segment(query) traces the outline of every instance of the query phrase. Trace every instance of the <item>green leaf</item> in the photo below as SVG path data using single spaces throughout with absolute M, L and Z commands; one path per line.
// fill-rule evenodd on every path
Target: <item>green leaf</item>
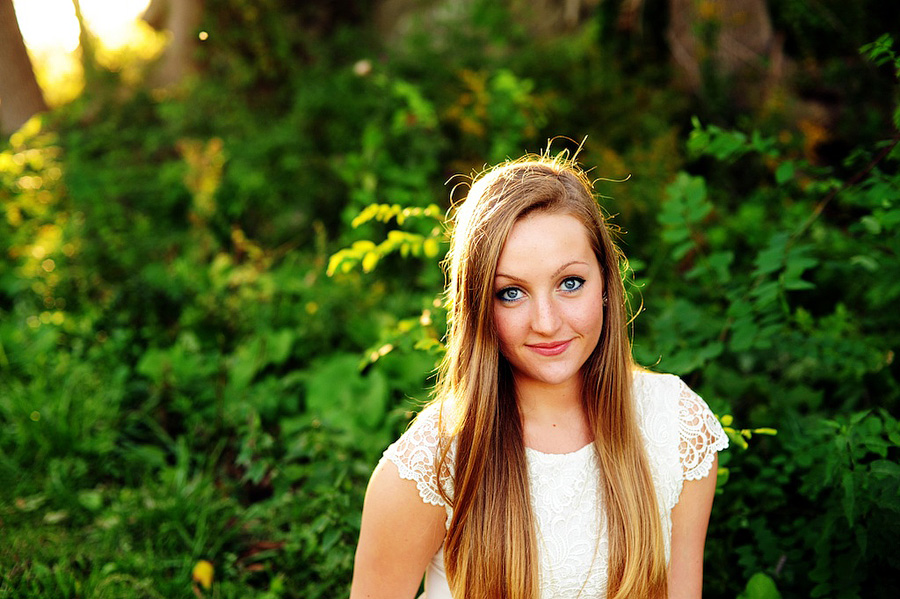
M 776 183 L 779 185 L 783 185 L 794 178 L 795 171 L 793 162 L 787 161 L 780 164 L 776 170 L 775 175 Z
M 870 234 L 877 235 L 881 233 L 882 229 L 882 225 L 879 219 L 872 215 L 866 215 L 861 218 L 860 222 L 863 226 Z
M 751 347 L 757 331 L 757 326 L 751 317 L 743 317 L 735 320 L 732 326 L 731 333 L 730 345 L 733 351 L 738 352 L 745 351 Z
M 858 412 L 854 413 L 850 418 L 850 425 L 856 425 L 862 422 L 871 412 L 868 410 Z
M 716 274 L 718 281 L 724 283 L 729 281 L 731 277 L 730 267 L 734 259 L 734 253 L 731 251 L 722 251 L 710 254 L 708 258 L 708 262 L 711 270 Z
M 869 467 L 870 471 L 873 475 L 900 479 L 900 465 L 890 460 L 884 459 L 876 460 L 871 463 Z
M 874 272 L 878 270 L 879 266 L 878 262 L 873 257 L 866 255 L 857 255 L 850 258 L 849 263 L 852 265 L 857 266 L 869 272 Z
M 435 237 L 430 237 L 425 240 L 423 244 L 423 249 L 426 257 L 433 258 L 437 256 L 439 252 L 440 248 L 439 242 Z
M 378 263 L 379 259 L 379 255 L 374 251 L 370 251 L 365 254 L 362 261 L 362 265 L 363 271 L 367 273 L 372 271 Z
M 149 349 L 143 355 L 138 362 L 136 368 L 136 372 L 148 378 L 156 383 L 161 383 L 167 371 L 170 370 L 171 361 L 167 352 L 159 349 Z
M 96 490 L 83 490 L 78 493 L 78 500 L 81 505 L 90 511 L 96 512 L 103 506 L 103 498 L 101 493 Z
M 756 428 L 751 430 L 755 434 L 769 435 L 774 436 L 778 434 L 777 429 L 765 427 L 761 428 Z
M 380 426 L 387 412 L 388 392 L 388 382 L 382 371 L 372 367 L 365 376 L 359 370 L 359 355 L 336 353 L 316 363 L 307 382 L 306 402 L 308 412 L 331 426 L 343 431 L 359 440 L 369 439 L 372 446 L 382 444 L 388 439 L 382 438 L 386 432 Z
M 801 279 L 795 279 L 791 280 L 785 280 L 784 286 L 786 290 L 794 290 L 792 291 L 814 289 L 816 286 L 812 283 Z
M 780 233 L 775 235 L 771 238 L 767 247 L 758 253 L 754 262 L 756 268 L 753 273 L 754 277 L 767 274 L 777 271 L 784 265 L 788 235 L 785 233 Z
M 746 450 L 749 446 L 744 436 L 739 432 L 729 427 L 725 427 L 725 431 L 731 442 L 732 443 L 737 446 L 744 450 Z
M 781 599 L 781 596 L 774 581 L 767 575 L 758 571 L 751 577 L 742 593 L 738 595 L 738 599 Z
M 851 528 L 854 523 L 855 495 L 855 487 L 853 478 L 853 474 L 850 470 L 843 473 L 841 480 L 841 485 L 844 493 L 842 499 L 844 514 Z
M 861 54 L 879 66 L 891 61 L 898 61 L 897 57 L 893 49 L 893 37 L 889 34 L 885 33 L 878 38 L 875 42 L 863 45 L 860 49 Z
M 756 307 L 759 309 L 766 307 L 775 302 L 778 297 L 781 287 L 777 281 L 768 281 L 755 288 L 751 294 L 757 300 Z

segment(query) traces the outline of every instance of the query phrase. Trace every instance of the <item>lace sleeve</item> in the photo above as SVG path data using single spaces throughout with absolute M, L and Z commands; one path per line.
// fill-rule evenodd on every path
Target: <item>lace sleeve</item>
M 438 490 L 442 481 L 447 489 L 446 477 L 439 478 L 435 470 L 435 459 L 441 443 L 440 426 L 440 414 L 438 406 L 434 405 L 426 408 L 416 419 L 407 431 L 395 442 L 384 451 L 382 460 L 388 460 L 398 468 L 401 478 L 415 482 L 420 496 L 425 503 L 446 507 L 446 503 Z
M 679 453 L 684 472 L 684 480 L 697 480 L 706 477 L 710 470 L 716 453 L 728 447 L 728 439 L 721 425 L 705 402 L 682 381 L 678 407 L 679 431 Z

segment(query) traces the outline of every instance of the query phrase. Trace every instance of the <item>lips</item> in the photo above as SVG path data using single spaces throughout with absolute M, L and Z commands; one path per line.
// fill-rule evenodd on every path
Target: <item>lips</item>
M 561 354 L 568 348 L 571 343 L 571 339 L 566 341 L 548 343 L 530 344 L 526 346 L 533 351 L 543 356 L 553 356 Z

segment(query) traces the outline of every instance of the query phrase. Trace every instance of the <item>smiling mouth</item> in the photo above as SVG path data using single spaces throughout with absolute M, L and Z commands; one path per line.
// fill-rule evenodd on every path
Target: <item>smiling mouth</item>
M 561 354 L 567 349 L 571 342 L 571 340 L 552 343 L 531 344 L 526 346 L 533 351 L 544 356 L 552 356 Z

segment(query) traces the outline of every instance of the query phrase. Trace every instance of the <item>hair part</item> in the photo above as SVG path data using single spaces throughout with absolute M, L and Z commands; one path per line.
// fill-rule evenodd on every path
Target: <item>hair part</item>
M 477 599 L 538 599 L 540 592 L 537 539 L 531 505 L 522 424 L 513 384 L 511 367 L 501 355 L 494 320 L 494 282 L 498 260 L 511 228 L 523 217 L 536 212 L 563 213 L 577 218 L 584 225 L 601 270 L 607 302 L 604 308 L 604 323 L 597 346 L 583 366 L 582 403 L 601 470 L 600 482 L 609 535 L 608 598 L 665 597 L 667 589 L 663 532 L 649 466 L 632 399 L 633 364 L 626 322 L 626 298 L 619 267 L 624 259 L 593 196 L 591 182 L 572 158 L 531 156 L 493 168 L 474 182 L 464 202 L 458 207 L 447 260 L 449 319 L 446 354 L 439 372 L 435 401 L 442 402 L 444 444 L 436 463 L 439 473 L 453 472 L 453 492 L 441 491 L 454 508 L 445 543 L 445 566 L 453 596 Z M 456 442 L 454 464 L 449 464 L 451 438 Z

